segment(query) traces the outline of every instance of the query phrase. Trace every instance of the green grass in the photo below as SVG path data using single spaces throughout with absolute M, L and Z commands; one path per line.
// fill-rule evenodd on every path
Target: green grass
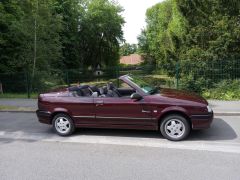
M 24 107 L 12 106 L 0 105 L 0 111 L 35 111 L 35 109 L 31 107 Z
M 0 96 L 0 98 L 23 98 L 21 99 L 25 98 L 29 98 L 27 96 L 27 93 L 1 93 Z M 31 98 L 37 98 L 38 96 L 38 94 L 36 93 L 32 93 L 30 97 Z
M 202 93 L 205 98 L 210 99 L 227 100 L 240 100 L 240 80 L 225 80 L 216 84 L 215 87 L 210 89 L 206 90 Z

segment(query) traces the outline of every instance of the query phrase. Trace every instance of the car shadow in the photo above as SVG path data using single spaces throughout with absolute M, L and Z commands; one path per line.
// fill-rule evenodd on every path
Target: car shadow
M 236 133 L 232 127 L 222 119 L 220 118 L 215 118 L 210 128 L 209 129 L 201 130 L 194 130 L 192 131 L 187 139 L 187 141 L 198 141 L 200 140 L 209 141 L 232 140 L 237 138 L 238 137 Z M 154 131 L 134 130 L 129 130 L 109 129 L 95 129 L 86 128 L 82 129 L 77 129 L 76 134 L 75 132 L 74 136 L 88 135 L 86 136 L 113 136 L 139 138 L 158 138 L 163 139 L 163 137 L 158 131 Z
M 101 129 L 89 128 L 85 128 L 83 129 L 77 129 L 75 134 L 73 135 L 77 136 L 81 135 L 94 136 L 114 136 L 124 137 L 141 138 L 163 138 L 159 132 L 155 131 L 137 130 L 119 129 Z
M 2 122 L 0 128 L 0 132 L 6 134 L 16 134 L 16 136 L 23 134 L 27 137 L 26 140 L 31 139 L 31 135 L 37 141 L 46 139 L 50 138 L 55 139 L 63 139 L 66 137 L 60 137 L 52 130 L 51 126 L 39 123 L 33 116 L 28 117 L 24 116 L 18 119 L 13 122 L 14 117 L 10 117 Z M 232 127 L 224 120 L 220 118 L 214 118 L 211 128 L 204 130 L 199 130 L 191 132 L 187 141 L 212 141 L 231 140 L 236 139 L 238 136 Z M 157 131 L 130 130 L 108 129 L 92 129 L 88 128 L 88 129 L 81 128 L 77 130 L 75 134 L 69 137 L 82 136 L 106 136 L 119 137 L 142 138 L 146 138 L 163 139 L 162 135 Z M 4 137 L 2 134 L 0 141 L 2 141 Z M 9 139 L 4 142 L 11 142 L 11 140 Z M 13 139 L 15 138 L 10 138 Z
M 192 131 L 188 139 L 189 141 L 200 140 L 212 141 L 225 140 L 232 140 L 237 138 L 238 136 L 233 128 L 221 118 L 214 118 L 213 122 L 210 128 L 208 129 L 202 130 L 198 130 Z

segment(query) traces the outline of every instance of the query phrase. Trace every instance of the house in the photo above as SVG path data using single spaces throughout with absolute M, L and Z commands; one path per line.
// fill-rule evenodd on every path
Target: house
M 101 65 L 99 64 L 97 64 L 96 69 L 95 67 L 94 74 L 95 76 L 99 76 L 103 75 L 103 71 L 101 69 Z
M 136 54 L 132 54 L 128 56 L 122 56 L 120 59 L 120 64 L 133 65 L 137 65 L 143 62 L 144 61 L 141 55 Z

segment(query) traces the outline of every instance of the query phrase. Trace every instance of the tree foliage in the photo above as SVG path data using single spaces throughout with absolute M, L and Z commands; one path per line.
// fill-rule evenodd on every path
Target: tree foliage
M 170 75 L 174 75 L 175 71 L 176 62 L 180 63 L 182 76 L 189 79 L 191 77 L 191 81 L 195 83 L 196 79 L 195 74 L 201 70 L 204 70 L 205 74 L 212 71 L 212 68 L 217 68 L 220 64 L 223 68 L 223 71 L 228 70 L 239 64 L 240 54 L 240 4 L 238 0 L 233 0 L 229 1 L 223 0 L 166 0 L 165 2 L 159 3 L 147 10 L 146 16 L 147 26 L 139 37 L 139 46 L 142 52 L 153 58 L 160 67 L 167 71 Z M 206 80 L 209 77 L 202 77 Z M 229 71 L 230 76 L 233 73 Z
M 179 48 L 181 45 L 184 36 L 186 32 L 186 21 L 179 11 L 177 4 L 174 0 L 168 0 L 157 4 L 151 8 L 147 10 L 146 15 L 147 29 L 143 30 L 141 34 L 138 38 L 139 42 L 140 51 L 154 58 L 156 63 L 160 65 L 165 64 L 169 64 L 171 67 L 172 62 L 177 59 L 179 52 Z
M 31 69 L 33 65 L 34 51 L 33 53 L 34 45 L 34 34 L 36 29 L 37 39 L 37 66 L 39 69 L 50 70 L 50 66 L 57 67 L 61 63 L 59 60 L 61 56 L 61 45 L 58 33 L 61 31 L 61 21 L 60 17 L 56 14 L 52 13 L 52 9 L 48 5 L 53 2 L 50 0 L 44 0 L 39 3 L 35 0 L 26 0 L 22 1 L 12 0 L 0 2 L 0 55 L 0 71 L 3 72 L 19 71 Z M 38 24 L 35 24 L 35 19 Z
M 124 24 L 124 20 L 120 14 L 123 10 L 117 3 L 106 0 L 21 0 L 5 0 L 0 2 L 0 72 L 32 71 L 36 60 L 36 70 L 51 72 L 54 70 L 61 70 L 65 68 L 72 69 L 95 67 L 98 63 L 106 66 L 110 65 L 114 65 L 118 63 L 119 55 L 119 45 L 123 40 L 122 24 Z M 34 51 L 36 48 L 36 56 Z
M 128 56 L 128 55 L 136 53 L 138 49 L 137 45 L 135 44 L 124 43 L 120 48 L 120 56 Z
M 101 64 L 107 66 L 113 66 L 118 63 L 119 55 L 119 43 L 123 41 L 123 35 L 122 26 L 124 23 L 124 19 L 119 15 L 123 9 L 118 5 L 113 2 L 109 2 L 108 0 L 92 0 L 87 3 L 87 10 L 85 10 L 85 14 L 82 20 L 82 24 L 80 24 L 79 35 L 81 39 L 80 44 L 81 54 L 85 54 L 82 58 L 84 66 L 88 66 L 92 65 Z

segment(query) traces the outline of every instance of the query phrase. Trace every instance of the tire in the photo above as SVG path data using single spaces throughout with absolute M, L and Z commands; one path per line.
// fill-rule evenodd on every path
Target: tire
M 190 125 L 188 121 L 182 116 L 175 114 L 167 116 L 162 120 L 162 121 L 160 125 L 160 130 L 163 136 L 167 139 L 173 141 L 179 141 L 184 139 L 189 135 L 190 131 Z
M 62 114 L 58 114 L 54 116 L 52 123 L 53 128 L 56 133 L 61 136 L 68 136 L 72 134 L 75 130 L 75 126 L 72 120 L 68 115 L 61 113 Z

